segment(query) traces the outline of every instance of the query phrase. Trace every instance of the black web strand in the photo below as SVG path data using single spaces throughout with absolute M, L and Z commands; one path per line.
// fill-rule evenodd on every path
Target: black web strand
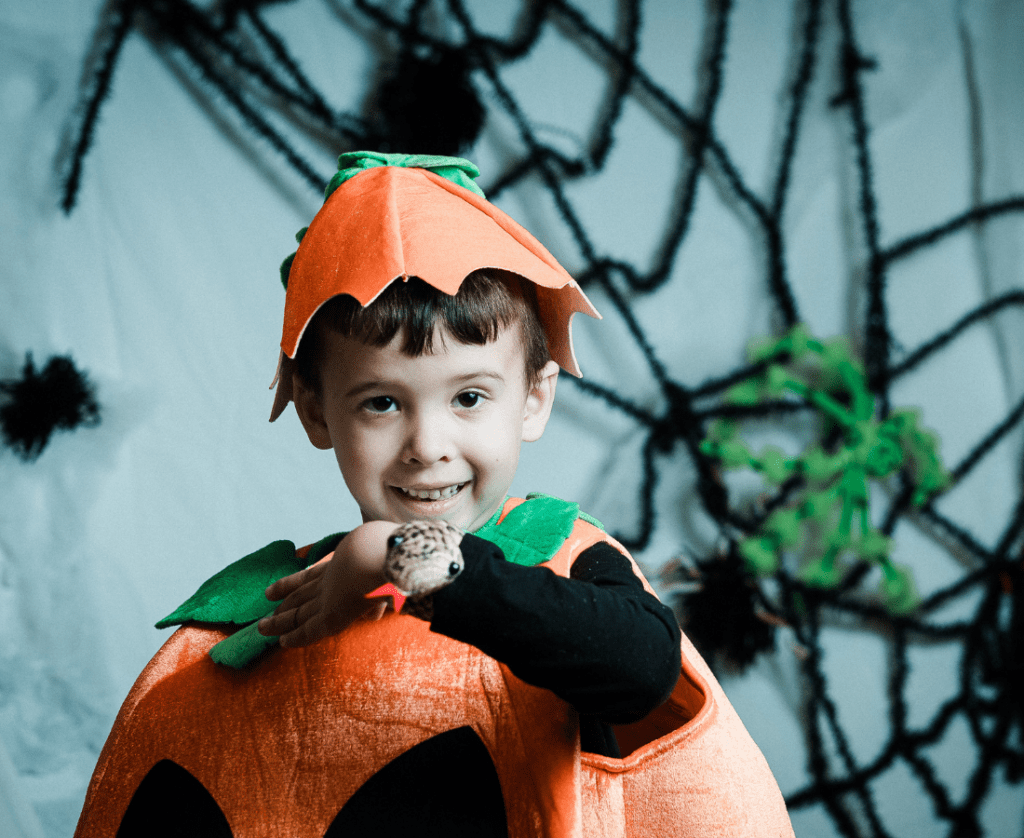
M 620 14 L 623 20 L 621 38 L 624 45 L 621 53 L 612 66 L 613 79 L 605 107 L 589 146 L 587 156 L 588 169 L 599 169 L 603 167 L 614 144 L 614 129 L 619 120 L 637 71 L 637 58 L 640 42 L 639 35 L 642 21 L 640 0 L 626 0 L 620 4 Z M 571 9 L 572 17 L 579 17 L 581 13 L 564 3 L 553 3 L 552 8 L 556 14 L 568 17 Z
M 1000 557 L 1008 557 L 1016 542 L 1021 540 L 1024 535 L 1024 491 L 1018 498 L 1014 511 L 1003 533 L 998 540 L 994 553 Z
M 304 110 L 327 124 L 334 120 L 328 108 L 319 107 L 316 96 L 310 97 L 300 88 L 298 92 L 286 86 L 275 74 L 275 64 L 268 65 L 246 54 L 232 39 L 233 30 L 224 30 L 213 25 L 206 16 L 182 0 L 174 0 L 170 2 L 153 3 L 145 10 L 157 22 L 158 30 L 171 41 L 185 48 L 186 43 L 191 45 L 190 53 L 197 64 L 201 62 L 212 68 L 214 61 L 219 60 L 238 71 L 242 77 L 253 80 L 267 93 Z M 271 37 L 267 43 L 273 52 L 274 37 L 252 12 L 245 15 L 260 35 Z M 287 72 L 297 68 L 288 58 L 274 55 Z
M 729 20 L 732 9 L 732 2 L 719 2 L 710 7 L 713 20 L 707 57 L 700 75 L 706 81 L 699 115 L 696 122 L 696 130 L 691 133 L 688 158 L 683 177 L 682 194 L 678 208 L 674 213 L 677 220 L 669 230 L 668 247 L 656 258 L 654 270 L 647 277 L 635 279 L 630 285 L 637 291 L 648 292 L 660 287 L 669 278 L 672 264 L 676 253 L 689 228 L 696 202 L 700 178 L 711 133 L 715 110 L 721 96 Z
M 1024 397 L 1022 397 L 1010 411 L 1005 419 L 994 427 L 950 472 L 951 478 L 954 485 L 960 481 L 974 469 L 990 451 L 1024 420 Z
M 698 117 L 692 115 L 648 75 L 642 67 L 637 67 L 635 74 L 636 95 L 646 96 L 678 124 L 680 131 L 691 138 L 703 132 L 706 151 L 705 164 L 713 163 L 738 202 L 749 210 L 767 236 L 771 235 L 772 220 L 768 209 L 747 186 L 724 148 L 707 125 Z M 669 273 L 678 248 L 689 227 L 689 219 L 681 209 L 681 203 L 673 215 L 669 230 L 664 237 L 651 277 Z M 583 15 L 570 6 L 560 6 L 561 10 L 569 16 L 579 35 L 600 48 L 610 60 L 622 62 L 628 59 Z M 797 319 L 795 305 L 788 305 L 785 293 L 776 295 L 778 304 L 786 319 Z M 658 283 L 649 278 L 641 282 L 656 287 Z
M 901 240 L 883 251 L 882 258 L 889 264 L 907 257 L 922 249 L 937 243 L 953 234 L 1000 216 L 1024 212 L 1024 196 L 1015 196 L 1009 198 L 977 206 L 960 214 L 944 223 Z
M 534 47 L 541 37 L 545 23 L 549 21 L 553 10 L 560 4 L 551 0 L 533 0 L 525 4 L 525 17 L 519 19 L 523 21 L 517 28 L 518 32 L 513 34 L 507 41 L 480 34 L 473 26 L 466 11 L 459 0 L 447 0 L 448 7 L 455 16 L 466 21 L 478 40 L 481 47 L 505 61 L 515 61 L 525 57 Z
M 502 82 L 497 68 L 480 48 L 467 13 L 460 3 L 451 0 L 451 4 L 466 35 L 468 49 L 475 52 L 498 98 L 505 110 L 514 121 L 526 146 L 534 150 L 531 155 L 536 165 L 537 174 L 541 177 L 555 203 L 556 207 L 580 250 L 585 261 L 598 269 L 592 273 L 587 273 L 588 278 L 598 281 L 625 322 L 643 352 L 655 378 L 662 384 L 667 380 L 667 375 L 625 300 L 613 284 L 607 270 L 601 268 L 595 249 L 567 198 L 558 177 L 549 164 L 549 157 L 534 136 L 528 122 L 510 91 Z
M 849 111 L 858 184 L 860 217 L 867 253 L 867 305 L 864 344 L 869 385 L 880 401 L 880 409 L 883 416 L 888 415 L 888 378 L 890 338 L 885 300 L 885 267 L 880 248 L 877 204 L 873 188 L 873 176 L 869 145 L 869 134 L 863 90 L 860 77 L 862 72 L 871 66 L 862 54 L 855 38 L 850 0 L 838 0 L 839 22 L 841 37 L 842 90 L 836 101 Z
M 572 377 L 571 380 L 581 391 L 604 401 L 610 406 L 619 410 L 648 427 L 656 425 L 658 420 L 650 413 L 642 409 L 638 405 L 622 396 L 614 390 L 609 387 L 592 382 L 585 379 Z
M 659 476 L 655 461 L 659 446 L 656 431 L 651 431 L 645 441 L 641 455 L 642 478 L 639 494 L 639 518 L 636 536 L 617 532 L 615 537 L 629 550 L 643 550 L 650 542 L 656 522 L 654 498 Z
M 996 558 L 990 549 L 986 547 L 973 535 L 965 528 L 957 524 L 937 511 L 933 504 L 929 503 L 922 507 L 919 514 L 937 526 L 947 538 L 953 539 L 959 548 L 974 556 L 978 560 L 984 562 L 991 562 Z
M 770 206 L 771 223 L 767 231 L 766 240 L 769 264 L 769 286 L 785 328 L 790 328 L 800 321 L 800 317 L 794 295 L 786 277 L 786 265 L 782 232 L 785 206 L 804 111 L 817 59 L 817 46 L 820 30 L 822 0 L 809 0 L 806 7 L 798 69 L 788 96 L 788 110 L 779 163 L 771 193 Z
M 945 347 L 970 327 L 991 317 L 1005 309 L 1016 307 L 1024 308 L 1024 290 L 1015 290 L 1003 294 L 979 306 L 960 318 L 952 326 L 936 335 L 900 362 L 892 367 L 890 375 L 891 380 L 897 379 L 916 367 L 922 362 L 939 350 Z
M 967 574 L 956 582 L 926 597 L 919 607 L 919 613 L 924 614 L 934 611 L 971 592 L 988 581 L 998 571 L 993 565 L 987 565 Z
M 792 167 L 796 154 L 796 150 L 809 90 L 817 60 L 817 50 L 822 14 L 822 0 L 809 0 L 804 6 L 805 14 L 798 67 L 788 95 L 788 110 L 779 163 L 771 193 L 770 210 L 773 217 L 781 224 L 791 177 Z
M 855 838 L 860 834 L 843 798 L 843 793 L 838 791 L 840 784 L 828 781 L 832 773 L 821 726 L 823 722 L 830 732 L 837 727 L 835 706 L 828 695 L 827 684 L 822 669 L 822 652 L 819 642 L 820 628 L 817 624 L 816 613 L 812 607 L 809 617 L 813 633 L 802 641 L 808 654 L 802 670 L 810 689 L 805 709 L 806 727 L 809 742 L 808 755 L 808 768 L 817 781 L 813 792 L 805 797 L 794 795 L 787 799 L 787 805 L 794 809 L 816 802 L 822 802 L 840 833 L 849 838 Z M 855 792 L 859 791 L 855 782 L 841 784 Z

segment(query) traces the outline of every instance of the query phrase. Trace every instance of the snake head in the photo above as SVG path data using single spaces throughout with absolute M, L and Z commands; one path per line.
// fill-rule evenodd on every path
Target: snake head
M 450 583 L 463 571 L 464 563 L 460 547 L 463 531 L 443 521 L 419 520 L 402 524 L 388 539 L 384 573 L 389 582 L 366 596 L 370 597 L 393 596 L 396 611 L 400 611 L 406 599 L 409 603 L 408 613 L 428 619 L 432 616 L 431 595 Z

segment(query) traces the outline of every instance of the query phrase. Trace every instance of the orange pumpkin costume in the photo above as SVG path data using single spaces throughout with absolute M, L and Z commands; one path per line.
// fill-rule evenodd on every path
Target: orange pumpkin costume
M 207 653 L 227 632 L 191 626 L 178 629 L 145 670 L 124 703 L 95 771 L 75 838 L 113 838 L 137 786 L 158 762 L 169 759 L 189 772 L 213 795 L 235 836 L 322 836 L 346 801 L 374 774 L 404 752 L 435 735 L 468 725 L 484 744 L 498 773 L 511 838 L 546 836 L 791 836 L 786 808 L 770 770 L 702 659 L 684 637 L 682 671 L 670 699 L 640 722 L 615 728 L 623 759 L 580 753 L 576 712 L 554 694 L 519 681 L 505 666 L 472 647 L 430 632 L 428 623 L 403 615 L 389 615 L 378 622 L 363 622 L 308 648 L 276 651 L 254 669 L 239 671 L 216 665 Z M 567 541 L 546 566 L 564 577 L 579 554 L 602 539 L 622 548 L 594 525 L 579 519 Z M 522 501 L 510 500 L 504 513 Z

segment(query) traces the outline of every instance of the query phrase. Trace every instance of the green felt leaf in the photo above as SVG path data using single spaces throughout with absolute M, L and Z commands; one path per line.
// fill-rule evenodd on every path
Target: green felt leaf
M 206 581 L 190 598 L 171 614 L 159 621 L 155 627 L 163 628 L 191 621 L 213 623 L 232 623 L 243 624 L 257 620 L 274 610 L 275 604 L 268 601 L 264 595 L 265 588 L 278 579 L 302 569 L 306 563 L 296 557 L 294 542 L 281 540 L 274 542 L 261 549 L 238 560 Z
M 565 501 L 547 495 L 531 494 L 524 502 L 509 512 L 500 524 L 493 523 L 493 519 L 475 532 L 477 536 L 488 540 L 500 547 L 508 561 L 521 565 L 532 566 L 543 563 L 553 557 L 571 532 L 580 513 L 578 504 Z
M 213 646 L 209 653 L 214 662 L 237 669 L 243 668 L 258 656 L 277 643 L 277 636 L 262 636 L 258 630 L 258 622 L 253 622 Z

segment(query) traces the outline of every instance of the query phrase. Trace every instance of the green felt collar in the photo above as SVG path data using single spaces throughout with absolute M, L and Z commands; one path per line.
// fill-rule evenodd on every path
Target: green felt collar
M 267 600 L 263 593 L 267 586 L 318 561 L 333 552 L 345 533 L 337 533 L 316 542 L 303 559 L 298 556 L 293 541 L 277 541 L 233 563 L 203 583 L 195 593 L 172 613 L 158 622 L 155 627 L 163 628 L 188 622 L 242 625 L 241 629 L 213 647 L 209 653 L 215 661 L 236 668 L 244 666 L 276 643 L 276 637 L 266 637 L 257 632 L 257 621 L 273 612 L 278 603 Z M 499 524 L 500 510 L 474 534 L 490 541 L 501 548 L 507 560 L 521 565 L 534 566 L 550 560 L 561 547 L 580 517 L 601 528 L 599 521 L 580 512 L 578 504 L 535 493 L 509 512 Z

